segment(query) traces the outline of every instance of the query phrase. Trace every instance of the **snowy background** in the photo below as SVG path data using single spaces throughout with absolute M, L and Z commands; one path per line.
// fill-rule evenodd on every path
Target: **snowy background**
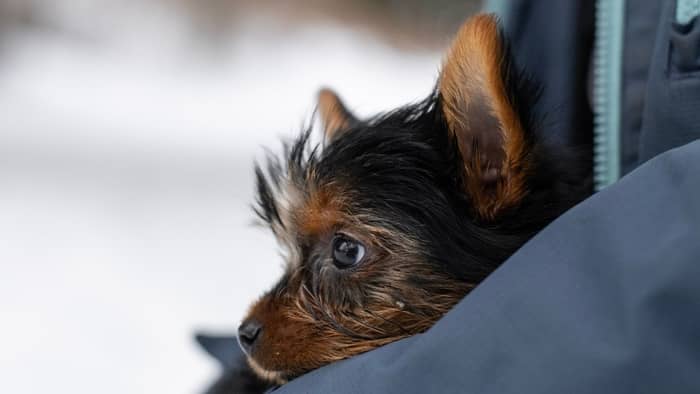
M 360 115 L 367 115 L 424 97 L 431 89 L 440 63 L 440 50 L 450 35 L 439 29 L 414 31 L 404 36 L 393 30 L 373 28 L 372 18 L 363 25 L 361 11 L 348 20 L 295 9 L 295 13 L 272 6 L 259 10 L 249 4 L 234 4 L 218 12 L 200 13 L 193 1 L 65 0 L 61 1 L 0 0 L 0 393 L 198 393 L 217 373 L 217 367 L 191 341 L 194 330 L 233 333 L 249 302 L 274 282 L 281 266 L 274 241 L 263 229 L 252 227 L 252 163 L 265 146 L 279 149 L 278 137 L 295 135 L 313 108 L 315 92 L 323 85 L 333 86 Z

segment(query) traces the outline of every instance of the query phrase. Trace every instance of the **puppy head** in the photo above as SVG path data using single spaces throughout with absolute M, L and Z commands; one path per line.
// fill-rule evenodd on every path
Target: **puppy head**
M 539 154 L 527 110 L 519 107 L 518 98 L 528 94 L 512 65 L 494 16 L 478 15 L 463 24 L 444 61 L 437 88 L 426 100 L 367 120 L 356 119 L 333 91 L 321 91 L 318 110 L 324 123 L 325 139 L 323 146 L 310 145 L 308 131 L 287 147 L 284 157 L 270 160 L 265 171 L 258 167 L 258 215 L 271 228 L 285 252 L 286 270 L 279 282 L 253 305 L 240 330 L 240 340 L 252 367 L 262 376 L 280 383 L 308 371 L 426 330 L 536 231 L 561 212 L 553 169 L 538 170 Z

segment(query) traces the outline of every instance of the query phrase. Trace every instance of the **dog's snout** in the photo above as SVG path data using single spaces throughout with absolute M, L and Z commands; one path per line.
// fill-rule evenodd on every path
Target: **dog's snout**
M 238 329 L 238 340 L 241 347 L 246 354 L 249 354 L 252 348 L 259 336 L 262 330 L 262 324 L 254 319 L 248 319 L 241 324 Z

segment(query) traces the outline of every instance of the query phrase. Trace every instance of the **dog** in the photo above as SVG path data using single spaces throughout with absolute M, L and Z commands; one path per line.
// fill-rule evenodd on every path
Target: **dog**
M 590 193 L 589 169 L 577 165 L 576 157 L 562 148 L 549 144 L 539 132 L 540 119 L 532 111 L 540 90 L 515 64 L 496 16 L 481 13 L 464 22 L 446 55 L 435 88 L 426 99 L 368 119 L 356 118 L 333 90 L 321 90 L 317 110 L 323 126 L 323 143 L 313 144 L 309 128 L 285 147 L 283 155 L 269 158 L 266 166 L 257 166 L 257 216 L 271 229 L 284 252 L 287 267 L 279 281 L 253 304 L 238 330 L 238 340 L 251 368 L 264 380 L 278 385 L 323 366 L 427 330 L 538 231 Z

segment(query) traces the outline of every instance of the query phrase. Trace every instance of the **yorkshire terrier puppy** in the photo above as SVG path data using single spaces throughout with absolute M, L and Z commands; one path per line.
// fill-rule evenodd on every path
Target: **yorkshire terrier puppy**
M 286 271 L 276 285 L 253 304 L 238 331 L 239 341 L 253 370 L 262 378 L 278 385 L 314 369 L 426 330 L 536 233 L 590 192 L 585 170 L 558 147 L 549 146 L 539 134 L 532 108 L 539 91 L 515 66 L 494 15 L 478 15 L 468 20 L 460 29 L 445 58 L 435 90 L 424 100 L 369 119 L 357 119 L 330 89 L 320 92 L 318 108 L 325 132 L 323 145 L 311 144 L 308 130 L 286 148 L 283 157 L 270 160 L 265 169 L 257 168 L 257 214 L 270 227 L 285 252 Z

